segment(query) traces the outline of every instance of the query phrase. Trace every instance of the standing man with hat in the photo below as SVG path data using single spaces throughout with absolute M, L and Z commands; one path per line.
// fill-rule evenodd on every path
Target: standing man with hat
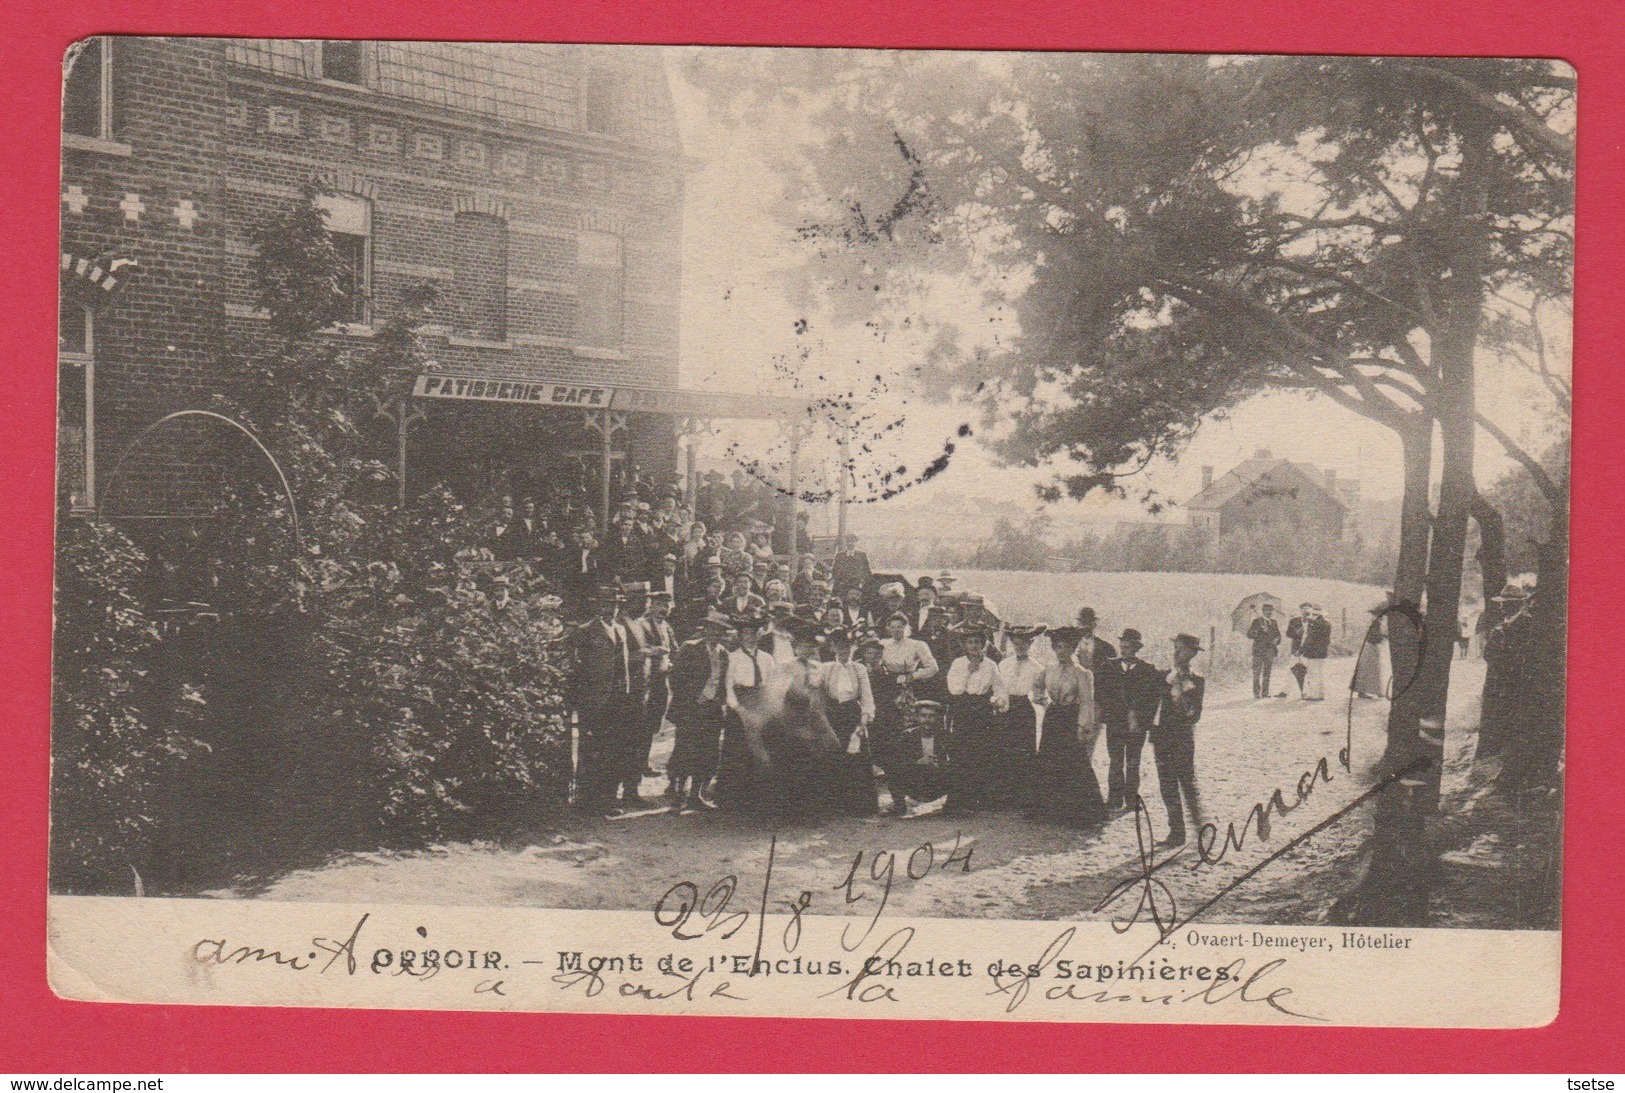
M 668 618 L 673 606 L 671 594 L 655 590 L 648 595 L 648 608 L 641 621 L 639 632 L 635 637 L 642 658 L 644 678 L 642 716 L 645 741 L 637 764 L 641 773 L 653 773 L 651 756 L 654 740 L 664 723 L 670 703 L 670 676 L 678 640 Z
M 1325 698 L 1324 681 L 1324 665 L 1329 653 L 1332 629 L 1319 604 L 1312 604 L 1310 613 L 1304 622 L 1301 655 L 1306 672 L 1302 687 L 1304 700 L 1321 701 Z
M 1075 658 L 1078 664 L 1092 673 L 1096 678 L 1097 683 L 1107 667 L 1117 656 L 1117 651 L 1110 642 L 1096 636 L 1097 614 L 1091 606 L 1084 606 L 1079 609 L 1076 616 L 1078 630 L 1080 634 Z
M 703 636 L 685 643 L 675 655 L 670 682 L 672 697 L 670 716 L 676 726 L 676 739 L 668 767 L 671 795 L 677 799 L 677 808 L 684 813 L 714 807 L 703 792 L 716 774 L 725 698 L 724 690 L 729 654 L 726 643 L 733 629 L 726 615 L 713 612 L 705 618 Z
M 1250 621 L 1246 636 L 1251 641 L 1253 698 L 1257 699 L 1268 698 L 1271 694 L 1271 675 L 1274 661 L 1283 637 L 1279 622 L 1274 616 L 1274 605 L 1265 601 L 1261 607 L 1261 614 Z
M 1108 664 L 1097 683 L 1097 697 L 1106 726 L 1109 764 L 1107 798 L 1107 811 L 1118 812 L 1132 809 L 1139 796 L 1140 768 L 1145 743 L 1160 704 L 1163 676 L 1157 668 L 1137 656 L 1144 643 L 1138 630 L 1125 628 L 1119 638 L 1121 655 Z
M 577 770 L 577 805 L 588 810 L 614 810 L 616 790 L 623 780 L 624 757 L 631 753 L 626 741 L 642 738 L 634 703 L 631 642 L 618 617 L 622 596 L 617 587 L 600 587 L 595 602 L 596 617 L 581 625 L 576 635 L 573 692 L 580 733 Z
M 1195 771 L 1194 727 L 1202 714 L 1205 680 L 1191 670 L 1192 660 L 1202 647 L 1197 637 L 1182 633 L 1173 638 L 1174 667 L 1166 674 L 1151 738 L 1157 765 L 1159 788 L 1168 814 L 1169 834 L 1157 845 L 1169 848 L 1182 845 L 1186 840 L 1185 811 L 1188 804 L 1191 824 L 1201 825 L 1201 810 Z
M 1296 681 L 1300 691 L 1300 699 L 1307 699 L 1305 683 L 1308 672 L 1302 651 L 1307 629 L 1314 607 L 1311 602 L 1302 602 L 1300 606 L 1300 614 L 1289 620 L 1286 631 L 1286 637 L 1290 644 L 1290 651 L 1293 661 L 1290 671 Z

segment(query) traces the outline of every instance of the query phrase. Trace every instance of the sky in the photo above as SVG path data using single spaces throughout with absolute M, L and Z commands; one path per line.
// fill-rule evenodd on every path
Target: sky
M 764 150 L 785 137 L 783 116 L 730 128 L 708 116 L 703 94 L 686 82 L 675 63 L 668 65 L 684 151 L 695 163 L 686 190 L 682 300 L 681 383 L 686 387 L 734 391 L 783 390 L 783 362 L 809 349 L 807 367 L 830 380 L 848 376 L 855 387 L 880 374 L 887 382 L 885 409 L 906 421 L 874 456 L 916 469 L 954 442 L 956 449 L 945 471 L 910 491 L 914 499 L 943 494 L 1036 502 L 1034 485 L 1052 480 L 1055 470 L 1001 466 L 979 442 L 954 437 L 962 423 L 982 431 L 980 411 L 963 403 L 928 401 L 910 379 L 926 347 L 923 330 L 845 328 L 819 322 L 803 333 L 795 325 L 807 316 L 788 296 L 777 273 L 802 261 L 801 247 L 768 211 L 784 182 Z M 1397 497 L 1401 487 L 1401 452 L 1392 432 L 1319 396 L 1277 392 L 1254 398 L 1221 420 L 1207 422 L 1178 461 L 1158 460 L 1134 482 L 1179 502 L 1199 491 L 1203 465 L 1214 466 L 1218 475 L 1263 447 L 1278 456 L 1336 470 L 1340 478 L 1360 480 L 1365 497 Z M 1502 363 L 1487 360 L 1480 370 L 1480 408 L 1539 451 L 1540 416 L 1529 411 L 1546 397 L 1532 376 Z M 936 284 L 923 306 L 925 313 L 987 338 L 1015 335 L 1012 317 L 992 314 L 966 286 Z M 767 427 L 721 424 L 720 434 L 703 441 L 701 460 L 726 468 L 730 441 L 746 452 L 786 450 Z M 1083 502 L 1063 501 L 1061 507 L 1105 519 L 1149 519 L 1134 490 L 1128 500 L 1095 495 Z M 1479 479 L 1487 486 L 1512 466 L 1492 440 L 1480 432 Z M 1567 327 L 1547 329 L 1553 359 L 1567 372 L 1569 344 Z

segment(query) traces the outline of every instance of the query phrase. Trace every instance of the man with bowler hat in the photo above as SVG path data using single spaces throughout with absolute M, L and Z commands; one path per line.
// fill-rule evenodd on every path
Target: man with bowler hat
M 586 810 L 614 810 L 616 788 L 621 784 L 625 759 L 631 752 L 630 743 L 642 737 L 635 701 L 630 638 L 618 618 L 622 595 L 616 586 L 601 586 L 594 601 L 595 617 L 580 626 L 576 636 L 573 694 L 580 735 L 577 775 L 577 805 Z
M 1108 811 L 1119 812 L 1132 809 L 1139 796 L 1140 766 L 1148 731 L 1154 722 L 1161 698 L 1163 675 L 1157 668 L 1137 656 L 1143 645 L 1142 635 L 1134 628 L 1125 628 L 1118 639 L 1122 654 L 1106 665 L 1097 681 L 1097 700 L 1107 732 L 1109 766 L 1107 796 Z

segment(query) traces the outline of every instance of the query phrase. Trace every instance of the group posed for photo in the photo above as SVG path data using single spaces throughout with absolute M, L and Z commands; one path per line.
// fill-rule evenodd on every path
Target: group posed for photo
M 947 815 L 1002 809 L 1074 828 L 1096 827 L 1138 803 L 1143 749 L 1151 743 L 1170 830 L 1165 845 L 1185 842 L 1187 813 L 1200 823 L 1193 730 L 1201 715 L 1205 680 L 1191 668 L 1201 642 L 1187 633 L 1172 638 L 1171 668 L 1141 660 L 1143 638 L 1125 628 L 1116 647 L 1095 633 L 1095 611 L 1081 608 L 1075 625 L 1022 627 L 1000 624 L 979 597 L 951 592 L 951 577 L 921 577 L 911 590 L 904 581 L 873 577 L 862 554 L 848 548 L 826 560 L 803 553 L 792 567 L 706 556 L 697 593 L 627 570 L 631 579 L 601 584 L 592 596 L 593 616 L 577 630 L 574 704 L 579 732 L 575 803 L 585 811 L 607 815 L 668 811 L 684 816 L 718 808 L 764 817 L 906 816 L 936 800 Z M 674 726 L 674 743 L 663 773 L 652 768 L 655 736 L 667 720 Z M 1104 733 L 1110 769 L 1104 794 L 1090 762 Z M 666 777 L 662 801 L 642 797 L 644 778 Z M 1034 658 L 1034 640 L 1046 633 L 1052 657 Z
M 1251 644 L 1252 662 L 1252 694 L 1255 699 L 1287 696 L 1287 692 L 1271 692 L 1272 672 L 1284 640 L 1290 644 L 1290 672 L 1297 684 L 1299 698 L 1308 701 L 1325 700 L 1324 662 L 1330 657 L 1333 630 L 1322 606 L 1312 602 L 1302 602 L 1298 614 L 1287 621 L 1284 631 L 1271 603 L 1263 602 L 1244 633 Z M 1380 660 L 1374 650 L 1369 657 L 1363 651 L 1359 670 L 1367 675 L 1356 690 L 1376 696 L 1381 694 L 1384 685 L 1370 673 L 1381 676 Z M 1379 619 L 1372 634 L 1381 635 L 1379 610 L 1372 611 Z

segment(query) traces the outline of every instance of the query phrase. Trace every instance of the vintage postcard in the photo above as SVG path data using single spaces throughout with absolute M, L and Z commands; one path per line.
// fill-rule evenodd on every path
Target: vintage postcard
M 979 1020 L 1528 1027 L 1553 1020 L 1559 998 L 1576 75 L 1544 59 L 1063 54 L 104 37 L 75 42 L 63 62 L 58 472 L 49 957 L 56 992 L 91 1001 Z

